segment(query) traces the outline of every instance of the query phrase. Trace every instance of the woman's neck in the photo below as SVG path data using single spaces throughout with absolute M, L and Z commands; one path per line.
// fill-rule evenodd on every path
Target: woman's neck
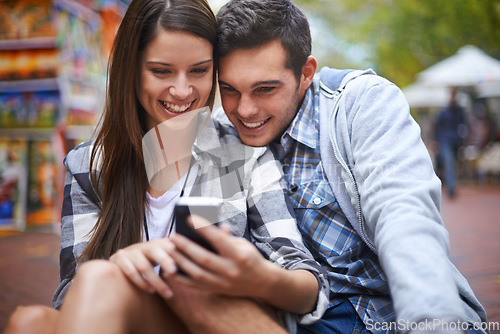
M 190 157 L 185 158 L 168 165 L 159 172 L 154 176 L 150 183 L 150 187 L 148 188 L 148 192 L 153 198 L 157 198 L 161 196 L 166 192 L 172 189 L 175 183 L 179 181 L 184 175 L 186 175 L 190 165 Z M 176 190 L 181 191 L 180 186 L 178 190 L 176 187 Z

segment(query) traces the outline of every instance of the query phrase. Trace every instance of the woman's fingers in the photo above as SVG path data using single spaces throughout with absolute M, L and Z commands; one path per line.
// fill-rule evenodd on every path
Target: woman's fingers
M 162 240 L 158 240 L 157 245 L 148 249 L 145 253 L 146 256 L 150 262 L 159 265 L 163 274 L 168 276 L 173 274 L 177 271 L 177 267 L 174 260 L 172 258 L 167 252 L 175 247 L 169 240 L 165 239 L 160 239 Z
M 167 250 L 174 247 L 172 243 L 165 239 L 159 239 L 154 241 L 133 245 L 119 251 L 109 259 L 118 264 L 127 277 L 140 288 L 152 293 L 156 291 L 165 298 L 170 298 L 172 295 L 172 291 L 163 279 L 157 273 L 154 268 L 155 265 L 159 265 L 164 275 L 169 276 L 176 272 L 176 267 L 172 258 L 168 255 Z
M 172 291 L 161 277 L 157 273 L 154 269 L 153 265 L 145 257 L 143 262 L 141 259 L 136 265 L 140 273 L 146 282 L 152 287 L 154 291 L 158 292 L 161 295 L 166 298 L 170 298 L 172 295 Z
M 152 286 L 146 281 L 132 261 L 128 257 L 124 252 L 124 250 L 120 250 L 110 258 L 110 261 L 118 265 L 127 278 L 131 280 L 135 285 L 142 289 L 151 293 L 155 291 L 153 286 Z

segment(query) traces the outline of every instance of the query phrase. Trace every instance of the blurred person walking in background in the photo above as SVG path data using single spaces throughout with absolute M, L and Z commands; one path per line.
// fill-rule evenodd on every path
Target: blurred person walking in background
M 463 143 L 468 131 L 466 117 L 464 108 L 458 104 L 456 97 L 457 91 L 457 87 L 450 87 L 450 100 L 448 106 L 439 113 L 436 120 L 435 129 L 435 139 L 437 143 L 436 167 L 438 174 L 445 185 L 450 198 L 454 198 L 456 194 L 456 170 L 458 150 Z

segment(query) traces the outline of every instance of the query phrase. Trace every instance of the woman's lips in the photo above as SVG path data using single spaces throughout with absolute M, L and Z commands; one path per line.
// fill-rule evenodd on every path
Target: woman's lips
M 195 101 L 192 101 L 189 103 L 183 105 L 175 104 L 160 100 L 161 104 L 170 112 L 175 113 L 182 113 L 189 109 L 193 103 Z

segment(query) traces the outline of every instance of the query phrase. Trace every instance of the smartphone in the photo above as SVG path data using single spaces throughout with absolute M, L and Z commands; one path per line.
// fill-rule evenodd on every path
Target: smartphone
M 177 202 L 174 209 L 175 223 L 176 232 L 184 236 L 211 251 L 216 252 L 214 248 L 199 234 L 196 231 L 197 228 L 204 228 L 202 227 L 196 227 L 194 229 L 187 223 L 186 219 L 193 214 L 203 217 L 211 223 L 217 225 L 219 211 L 222 204 L 222 200 L 217 198 L 207 197 L 180 197 Z

